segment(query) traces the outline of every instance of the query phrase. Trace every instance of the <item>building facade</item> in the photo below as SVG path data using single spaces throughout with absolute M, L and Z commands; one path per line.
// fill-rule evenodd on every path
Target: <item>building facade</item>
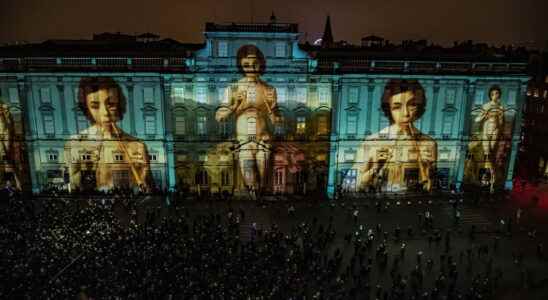
M 511 188 L 514 164 L 520 138 L 521 111 L 528 79 L 526 59 L 432 53 L 423 51 L 418 56 L 411 52 L 361 47 L 325 48 L 299 44 L 300 35 L 297 24 L 271 23 L 261 24 L 206 24 L 204 44 L 183 44 L 167 39 L 140 40 L 133 36 L 102 34 L 89 41 L 49 41 L 41 44 L 3 47 L 0 52 L 0 87 L 5 114 L 6 134 L 12 137 L 4 147 L 4 181 L 16 179 L 23 186 L 36 192 L 53 185 L 73 189 L 109 189 L 121 186 L 181 190 L 196 193 L 236 193 L 250 192 L 333 195 L 338 191 L 361 192 L 376 190 L 390 192 L 472 186 L 487 186 L 491 189 Z M 404 109 L 406 115 L 403 122 L 397 117 Z M 16 160 L 27 167 L 15 168 Z M 19 160 L 14 153 L 24 153 Z M 397 95 L 413 95 L 405 99 Z

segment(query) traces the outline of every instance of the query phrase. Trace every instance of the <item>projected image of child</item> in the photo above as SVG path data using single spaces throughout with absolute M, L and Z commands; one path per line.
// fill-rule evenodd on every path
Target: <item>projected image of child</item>
M 260 78 L 266 67 L 264 56 L 260 50 L 254 45 L 246 45 L 239 49 L 237 55 L 237 66 L 243 77 L 231 89 L 229 106 L 217 111 L 215 120 L 222 122 L 231 116 L 235 116 L 236 130 L 236 137 L 239 143 L 237 153 L 239 167 L 245 186 L 256 191 L 265 186 L 270 162 L 271 150 L 271 140 L 273 125 L 277 108 L 277 98 L 275 89 Z
M 144 191 L 150 187 L 151 181 L 149 159 L 146 145 L 141 141 L 123 131 L 117 123 L 122 120 L 126 109 L 126 100 L 119 85 L 112 78 L 82 78 L 79 85 L 78 100 L 79 107 L 92 125 L 72 138 L 65 146 L 65 160 L 69 170 L 71 188 L 85 189 L 109 190 L 115 187 L 139 188 Z
M 437 157 L 437 142 L 429 136 L 424 134 L 414 126 L 414 122 L 422 116 L 426 107 L 426 99 L 424 89 L 417 80 L 391 80 L 386 84 L 380 107 L 390 122 L 390 126 L 382 129 L 378 133 L 368 136 L 362 145 L 365 155 L 365 164 L 361 170 L 361 188 L 372 188 L 383 191 L 403 191 L 414 189 L 429 191 L 433 188 L 433 178 Z
M 22 168 L 21 164 L 23 155 L 21 150 L 20 143 L 17 143 L 14 138 L 15 132 L 14 125 L 14 121 L 8 105 L 3 103 L 0 100 L 0 178 L 2 185 L 0 188 L 4 188 L 4 185 L 8 187 L 20 190 L 22 188 L 21 181 L 22 174 L 21 173 Z

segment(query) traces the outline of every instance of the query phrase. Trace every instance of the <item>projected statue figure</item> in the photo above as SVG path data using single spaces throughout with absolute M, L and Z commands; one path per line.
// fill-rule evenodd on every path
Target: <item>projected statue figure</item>
M 70 174 L 70 182 L 72 188 L 107 190 L 117 187 L 130 187 L 148 190 L 151 182 L 149 159 L 146 145 L 138 139 L 126 133 L 118 126 L 117 122 L 121 121 L 126 110 L 126 101 L 119 85 L 110 78 L 82 78 L 79 85 L 78 103 L 80 109 L 91 123 L 91 127 L 80 131 L 78 135 L 71 137 L 70 141 L 66 143 L 65 148 L 66 161 Z
M 433 187 L 433 179 L 437 158 L 437 144 L 435 140 L 415 127 L 413 123 L 423 115 L 426 105 L 425 91 L 417 80 L 390 80 L 386 85 L 382 99 L 381 108 L 391 125 L 382 129 L 378 133 L 368 136 L 363 144 L 365 156 L 365 165 L 362 169 L 361 182 L 362 188 L 373 188 L 388 191 L 402 191 L 417 188 L 427 191 L 431 191 Z
M 15 132 L 13 119 L 8 105 L 0 102 L 0 157 L 2 169 L 1 171 L 2 175 L 2 182 L 5 182 L 13 187 L 20 190 L 21 188 L 21 180 L 19 172 L 21 168 L 17 165 L 21 162 L 22 154 L 14 138 Z
M 216 120 L 220 122 L 224 121 L 231 116 L 235 117 L 236 131 L 236 137 L 238 144 L 236 151 L 240 173 L 247 188 L 258 191 L 267 184 L 266 179 L 270 163 L 272 130 L 277 108 L 277 98 L 275 89 L 260 78 L 265 70 L 265 60 L 263 54 L 256 46 L 246 45 L 239 49 L 237 55 L 237 64 L 239 71 L 245 76 L 230 88 L 229 106 L 218 110 L 216 114 Z
M 500 101 L 501 91 L 498 86 L 492 86 L 489 91 L 489 96 L 490 100 L 481 107 L 480 114 L 475 118 L 475 122 L 481 123 L 481 138 L 483 150 L 488 159 L 486 160 L 492 159 L 497 143 L 503 130 L 504 122 L 504 108 Z
M 486 177 L 482 181 L 490 186 L 491 193 L 494 191 L 495 178 L 497 177 L 495 165 L 497 147 L 504 129 L 504 115 L 505 109 L 501 103 L 500 99 L 501 95 L 501 90 L 499 86 L 495 85 L 489 89 L 489 101 L 482 105 L 479 115 L 473 120 L 479 124 L 481 129 L 479 137 L 480 138 L 485 162 L 484 169 L 488 170 L 483 177 Z

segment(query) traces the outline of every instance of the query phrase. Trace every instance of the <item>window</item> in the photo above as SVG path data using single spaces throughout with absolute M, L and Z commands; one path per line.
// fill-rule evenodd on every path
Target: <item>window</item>
M 196 174 L 195 179 L 196 184 L 201 185 L 208 185 L 208 175 L 207 171 L 202 169 L 203 170 L 198 170 Z
M 124 161 L 124 157 L 122 153 L 114 153 L 113 155 L 114 161 L 121 162 L 119 161 Z
M 19 98 L 18 89 L 16 88 L 9 88 L 9 98 L 11 103 L 15 104 L 19 103 Z
M 347 116 L 347 134 L 350 135 L 355 135 L 357 132 L 357 120 L 358 118 L 356 114 L 352 114 Z
M 306 118 L 303 116 L 299 116 L 297 117 L 296 132 L 298 134 L 305 134 L 306 128 Z
M 173 103 L 184 103 L 184 94 L 185 92 L 184 87 L 173 87 L 171 92 L 173 93 L 171 95 Z
M 40 88 L 40 99 L 41 103 L 46 104 L 51 104 L 51 100 L 50 89 L 48 88 Z
M 276 89 L 277 95 L 277 100 L 278 104 L 285 104 L 287 101 L 287 88 L 283 87 L 280 87 Z
M 284 120 L 282 116 L 277 116 L 274 130 L 275 131 L 275 135 L 283 135 L 284 133 Z
M 218 88 L 218 95 L 219 103 L 227 104 L 229 99 L 228 92 L 229 89 L 226 87 L 220 87 L 222 88 Z
M 199 153 L 198 158 L 198 159 L 200 162 L 204 162 L 208 161 L 208 157 L 206 153 L 202 152 L 203 153 Z
M 318 117 L 318 134 L 320 135 L 324 135 L 328 134 L 328 117 L 324 115 L 322 115 Z
M 451 88 L 446 90 L 445 105 L 448 106 L 453 106 L 455 105 L 456 91 L 454 88 Z
M 116 186 L 123 186 L 125 187 L 129 186 L 129 174 L 128 170 L 115 170 L 113 171 L 112 172 L 113 184 Z
M 43 114 L 43 118 L 44 132 L 46 135 L 51 135 L 55 134 L 55 124 L 54 117 L 52 112 L 46 112 Z
M 58 153 L 55 151 L 48 151 L 46 155 L 47 155 L 47 160 L 50 162 L 57 162 L 58 160 Z
M 221 137 L 228 137 L 230 133 L 229 128 L 229 124 L 226 120 L 222 120 L 224 121 L 219 122 L 218 129 L 219 127 L 219 133 Z
M 249 136 L 255 136 L 256 134 L 256 118 L 252 117 L 251 117 L 247 119 L 247 132 Z
M 275 57 L 279 57 L 278 58 L 282 57 L 286 57 L 286 43 L 284 42 L 276 42 L 275 47 Z
M 77 115 L 77 129 L 79 133 L 83 133 L 83 131 L 89 127 L 89 123 L 87 118 L 83 113 L 79 112 Z
M 357 104 L 359 99 L 359 89 L 356 87 L 351 87 L 349 90 L 349 95 L 348 102 L 351 104 Z
M 517 91 L 515 90 L 511 90 L 508 92 L 508 96 L 507 103 L 509 105 L 515 105 L 517 101 Z M 546 91 L 545 92 L 546 94 Z
M 306 104 L 307 102 L 307 89 L 305 88 L 297 88 L 297 102 L 302 104 Z
M 454 114 L 450 113 L 452 114 L 444 114 L 443 119 L 443 123 L 442 134 L 443 136 L 447 136 L 451 135 L 453 125 L 454 115 Z
M 483 101 L 484 103 L 484 99 L 485 91 L 480 89 L 476 91 L 476 96 L 474 100 L 474 105 L 482 105 Z
M 450 156 L 450 153 L 452 153 L 448 150 L 442 150 L 441 152 L 440 150 L 440 155 L 439 159 L 442 160 L 449 160 Z
M 156 153 L 151 153 L 147 156 L 149 156 L 149 161 L 157 161 L 158 154 Z
M 147 114 L 146 116 L 145 114 L 145 134 L 150 135 L 155 135 L 156 133 L 156 119 L 155 115 L 151 114 Z
M 353 150 L 346 150 L 344 153 L 344 161 L 348 162 L 352 162 L 355 161 L 356 156 L 356 152 Z
M 276 169 L 275 173 L 274 184 L 277 185 L 283 185 L 284 183 L 284 169 L 279 168 L 281 169 Z
M 221 184 L 222 186 L 226 186 L 230 185 L 230 171 L 227 169 L 223 169 L 221 172 Z
M 92 158 L 90 153 L 85 153 L 81 155 L 81 160 L 86 161 L 91 161 Z
M 176 117 L 175 115 L 175 133 L 178 135 L 184 135 L 186 132 L 186 128 L 185 117 L 181 115 L 177 115 Z
M 207 88 L 203 86 L 201 86 L 196 88 L 196 101 L 203 104 L 207 103 Z
M 146 104 L 153 104 L 154 102 L 154 89 L 151 87 L 147 87 L 143 88 L 143 102 Z
M 202 115 L 197 117 L 197 134 L 200 135 L 206 135 L 206 128 L 207 120 L 206 116 Z
M 322 105 L 329 105 L 330 92 L 329 88 L 325 88 L 323 87 L 319 89 L 319 104 Z
M 416 162 L 418 159 L 419 152 L 416 150 L 409 150 L 408 153 L 408 161 L 411 162 Z
M 228 43 L 225 41 L 219 41 L 218 44 L 218 57 L 228 57 Z

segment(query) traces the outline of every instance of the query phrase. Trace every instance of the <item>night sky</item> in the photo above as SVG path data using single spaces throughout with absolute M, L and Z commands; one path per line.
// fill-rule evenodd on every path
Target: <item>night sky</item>
M 38 42 L 49 39 L 90 39 L 93 33 L 107 32 L 140 33 L 149 31 L 184 42 L 201 42 L 205 22 L 250 22 L 252 18 L 256 22 L 267 22 L 273 9 L 280 22 L 297 22 L 301 32 L 306 33 L 303 37 L 312 42 L 321 36 L 327 14 L 331 15 L 334 38 L 358 44 L 361 37 L 371 34 L 379 35 L 393 41 L 405 39 L 425 39 L 443 44 L 450 44 L 456 40 L 473 40 L 496 44 L 526 44 L 544 47 L 548 38 L 548 0 L 339 0 L 319 0 L 311 1 L 289 0 L 236 0 L 232 1 L 200 0 L 187 1 L 179 0 L 97 0 L 93 1 L 71 0 L 0 0 L 0 44 L 17 41 Z

